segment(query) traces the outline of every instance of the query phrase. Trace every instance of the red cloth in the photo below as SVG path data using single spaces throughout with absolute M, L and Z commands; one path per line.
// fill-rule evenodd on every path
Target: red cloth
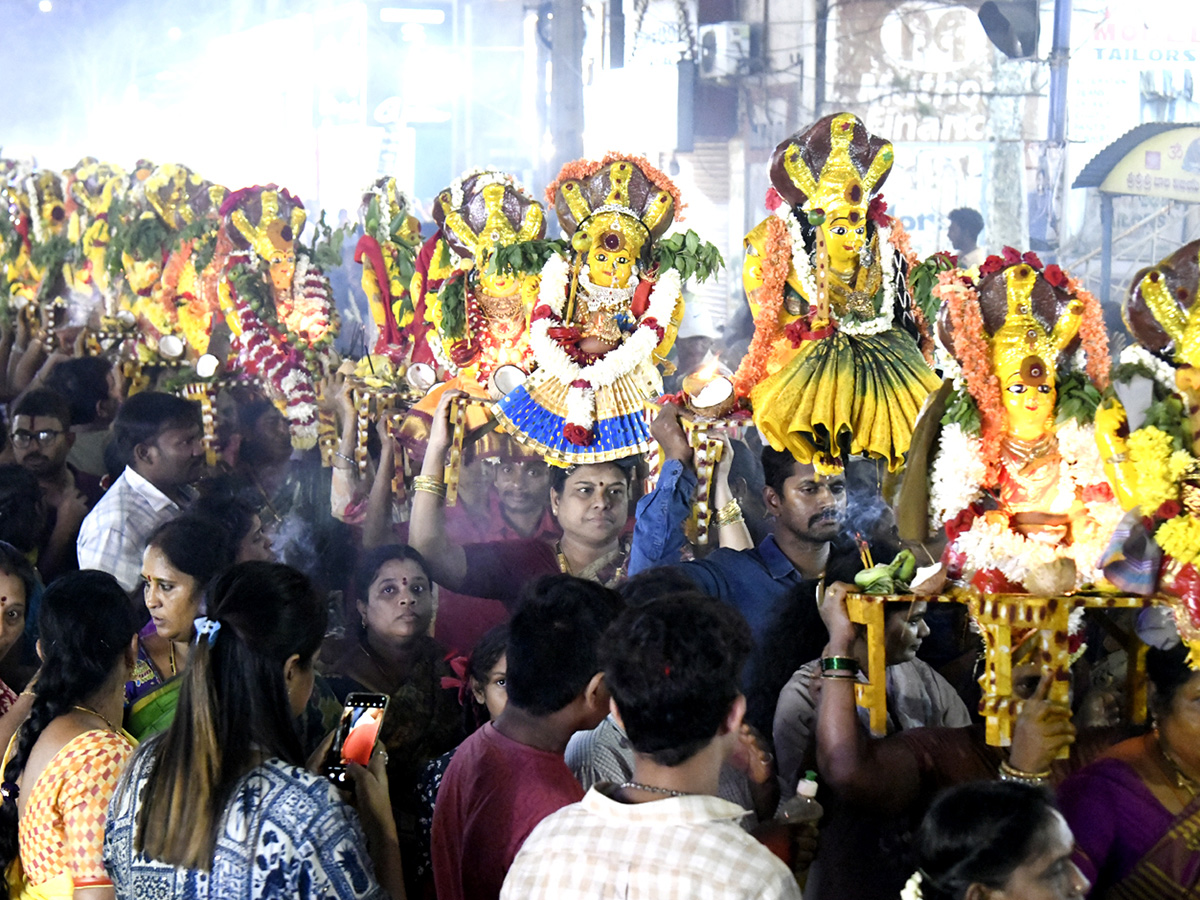
M 464 546 L 467 566 L 466 578 L 460 588 L 464 594 L 498 600 L 511 612 L 515 610 L 525 585 L 546 575 L 560 573 L 555 548 L 550 544 L 536 540 L 513 540 L 471 544 Z
M 488 723 L 468 737 L 455 753 L 440 785 L 434 812 L 432 834 L 432 860 L 438 900 L 496 900 L 513 859 L 534 827 L 550 814 L 583 798 L 584 791 L 559 754 L 539 750 L 507 738 Z

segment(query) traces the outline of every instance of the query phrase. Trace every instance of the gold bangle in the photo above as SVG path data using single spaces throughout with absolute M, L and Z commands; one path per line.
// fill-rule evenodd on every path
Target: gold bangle
M 1044 784 L 1049 778 L 1052 771 L 1048 769 L 1041 772 L 1032 773 L 1015 768 L 1006 761 L 1001 761 L 999 768 L 999 776 L 1001 780 L 1019 782 L 1036 785 Z
M 721 527 L 745 520 L 744 519 L 740 505 L 736 499 L 732 499 L 719 509 L 715 517 L 715 524 L 719 527 Z
M 418 475 L 413 480 L 413 490 L 419 492 L 423 492 L 435 495 L 443 499 L 447 496 L 447 489 L 446 485 L 442 480 L 429 476 L 422 476 Z

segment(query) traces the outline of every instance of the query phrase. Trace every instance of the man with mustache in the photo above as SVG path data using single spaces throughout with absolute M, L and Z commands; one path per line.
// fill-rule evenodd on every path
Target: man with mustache
M 115 418 L 113 441 L 126 468 L 81 524 L 77 545 L 79 567 L 110 572 L 125 590 L 132 592 L 140 583 L 142 553 L 151 534 L 161 524 L 178 515 L 195 494 L 190 485 L 202 475 L 203 452 L 200 406 L 169 394 L 144 391 L 127 399 Z
M 74 443 L 69 403 L 59 393 L 45 389 L 36 389 L 25 394 L 15 405 L 10 432 L 16 462 L 37 478 L 47 516 L 46 528 L 39 541 L 37 568 L 46 584 L 59 575 L 78 568 L 75 551 L 75 542 L 84 517 L 102 493 L 98 479 L 79 471 L 66 461 Z
M 692 462 L 693 451 L 679 422 L 677 408 L 667 406 L 658 416 L 652 428 L 665 462 L 655 490 L 639 501 L 630 560 L 630 575 L 661 565 L 675 565 L 694 582 L 698 589 L 736 607 L 746 617 L 759 650 L 752 658 L 747 677 L 748 721 L 766 735 L 771 733 L 775 703 L 780 689 L 800 664 L 818 656 L 828 637 L 815 605 L 818 584 L 848 581 L 863 567 L 857 547 L 842 531 L 847 505 L 847 486 L 844 472 L 824 476 L 786 453 L 767 447 L 762 451 L 764 478 L 763 499 L 767 514 L 775 519 L 773 532 L 750 550 L 717 548 L 702 559 L 677 563 L 696 483 Z M 785 616 L 790 631 L 786 660 L 761 653 L 765 638 Z

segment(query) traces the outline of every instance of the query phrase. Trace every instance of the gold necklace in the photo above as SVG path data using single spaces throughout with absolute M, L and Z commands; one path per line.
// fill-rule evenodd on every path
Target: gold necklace
M 120 729 L 112 723 L 109 719 L 99 712 L 89 707 L 78 705 L 74 705 L 72 709 L 89 714 L 98 718 L 105 722 L 109 729 L 115 733 L 119 733 Z
M 1162 759 L 1166 762 L 1166 766 L 1159 765 L 1172 783 L 1172 789 L 1185 807 L 1194 799 L 1197 793 L 1197 786 L 1195 781 L 1183 772 L 1182 768 L 1166 748 L 1157 729 L 1154 733 L 1156 746 Z M 1187 791 L 1186 800 L 1180 791 Z

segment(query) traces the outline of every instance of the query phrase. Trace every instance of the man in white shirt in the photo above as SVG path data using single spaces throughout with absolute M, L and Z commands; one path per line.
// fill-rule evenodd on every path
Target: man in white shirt
M 633 900 L 668 897 L 753 898 L 800 900 L 799 885 L 785 864 L 737 825 L 746 810 L 717 796 L 721 768 L 736 746 L 745 707 L 739 675 L 752 646 L 750 631 L 739 612 L 711 598 L 690 593 L 671 595 L 625 611 L 607 631 L 600 650 L 605 679 L 612 696 L 612 713 L 634 749 L 633 778 L 621 784 L 603 783 L 593 786 L 581 801 L 565 807 L 545 818 L 526 839 L 504 882 L 500 900 L 544 898 L 583 900 L 620 896 Z
M 189 485 L 201 475 L 203 447 L 200 407 L 173 395 L 145 391 L 129 398 L 119 410 L 113 426 L 113 439 L 127 467 L 83 521 L 76 546 L 80 569 L 98 569 L 112 574 L 125 590 L 133 592 L 140 580 L 142 556 L 148 538 L 159 525 L 175 517 L 195 495 Z

